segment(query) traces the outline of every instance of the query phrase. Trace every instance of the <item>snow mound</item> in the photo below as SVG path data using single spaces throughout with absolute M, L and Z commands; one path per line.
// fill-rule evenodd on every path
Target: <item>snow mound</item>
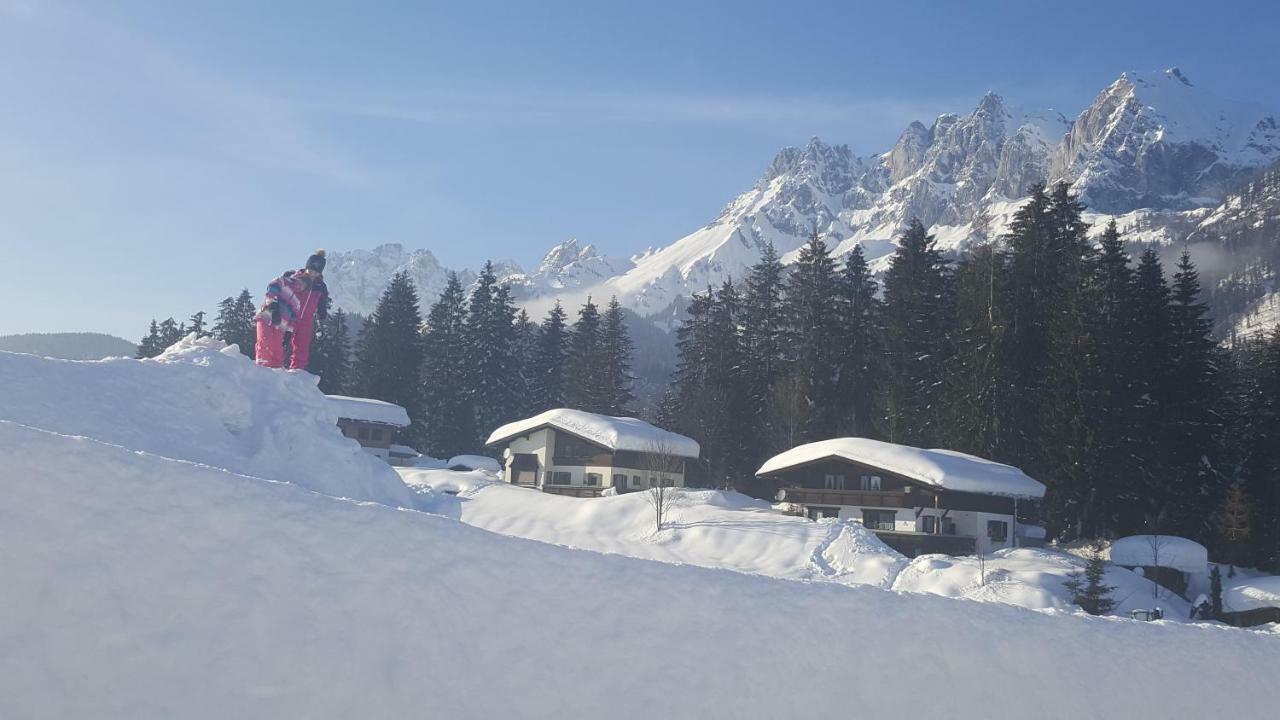
M 496 460 L 489 457 L 477 455 L 459 455 L 451 458 L 447 462 L 446 467 L 451 468 L 461 467 L 470 470 L 479 470 L 496 475 L 502 471 L 502 465 Z
M 1113 542 L 1110 549 L 1110 559 L 1114 564 L 1126 566 L 1155 566 L 1166 567 L 1192 574 L 1202 574 L 1207 572 L 1208 562 L 1207 551 L 1204 546 L 1185 538 L 1167 535 L 1137 535 L 1119 539 Z
M 1241 612 L 1269 607 L 1280 608 L 1280 576 L 1265 576 L 1250 579 L 1245 582 L 1234 585 L 1223 590 L 1223 605 L 1229 612 Z
M 892 587 L 899 592 L 926 593 L 948 597 L 1006 604 L 1032 609 L 1075 611 L 1071 594 L 1064 585 L 1075 573 L 1083 573 L 1086 561 L 1073 555 L 1046 549 L 1018 548 L 999 550 L 981 560 L 973 556 L 958 557 L 931 555 L 917 557 L 899 574 Z M 1130 610 L 1161 606 L 1169 621 L 1184 621 L 1190 618 L 1190 606 L 1185 599 L 1129 570 L 1114 565 L 1107 568 L 1104 583 L 1114 588 L 1111 596 L 1116 602 L 1115 615 L 1128 616 Z
M 700 450 L 699 444 L 691 438 L 661 429 L 639 419 L 627 417 L 613 417 L 572 409 L 560 408 L 547 411 L 536 416 L 506 424 L 493 431 L 485 444 L 492 445 L 548 426 L 583 438 L 614 451 L 654 452 L 658 447 L 677 456 L 695 458 L 699 456 Z
M 290 482 L 319 493 L 408 507 L 414 498 L 391 467 L 361 450 L 357 443 L 342 436 L 333 407 L 317 389 L 314 375 L 263 369 L 222 341 L 192 335 L 174 345 L 157 358 L 146 360 L 115 358 L 99 361 L 64 361 L 0 352 L 1 419 L 62 434 L 83 436 L 132 450 L 203 464 L 266 479 Z
M 797 695 L 779 688 L 836 688 L 804 696 L 805 712 L 821 718 L 919 695 L 920 687 L 945 700 L 949 718 L 988 717 L 992 708 L 1020 708 L 1046 720 L 1082 718 L 1266 717 L 1280 702 L 1274 670 L 1280 657 L 1280 637 L 1227 628 L 1110 621 L 828 584 L 792 582 L 572 550 L 493 535 L 447 518 L 328 497 L 289 486 L 0 422 L 0 465 L 11 478 L 0 498 L 0 717 L 365 718 L 579 718 L 794 717 Z M 584 681 L 584 669 L 613 668 L 607 682 Z
M 923 449 L 864 438 L 849 437 L 826 440 L 797 446 L 767 460 L 756 474 L 765 475 L 829 457 L 838 457 L 875 467 L 945 489 L 1022 498 L 1039 498 L 1044 496 L 1045 486 L 1014 467 L 956 451 L 936 449 Z

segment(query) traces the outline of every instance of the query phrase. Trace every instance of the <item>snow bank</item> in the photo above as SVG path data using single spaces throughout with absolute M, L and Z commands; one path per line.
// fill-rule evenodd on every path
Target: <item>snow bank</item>
M 1250 579 L 1223 589 L 1223 604 L 1226 610 L 1232 612 L 1241 612 L 1269 607 L 1280 608 L 1280 576 L 1265 576 Z
M 1114 564 L 1133 567 L 1140 566 L 1158 566 L 1171 568 L 1193 574 L 1203 574 L 1207 572 L 1208 562 L 1207 551 L 1205 547 L 1189 539 L 1167 535 L 1137 535 L 1119 539 L 1113 542 L 1110 549 L 1110 559 Z
M 973 556 L 958 557 L 931 555 L 917 557 L 900 573 L 892 586 L 894 590 L 1014 605 L 1030 609 L 1076 611 L 1071 594 L 1064 585 L 1074 573 L 1083 573 L 1086 561 L 1076 556 L 1047 549 L 1020 548 L 1000 550 L 984 558 L 984 562 Z M 1116 566 L 1108 566 L 1103 583 L 1115 588 L 1110 596 L 1117 602 L 1113 614 L 1128 618 L 1130 610 L 1162 607 L 1168 620 L 1182 622 L 1190 619 L 1190 606 L 1185 599 L 1129 570 Z
M 771 458 L 757 471 L 757 475 L 766 475 L 804 464 L 832 457 L 839 457 L 950 490 L 1023 498 L 1041 498 L 1045 492 L 1045 486 L 1014 467 L 950 450 L 923 449 L 863 438 L 848 437 L 826 440 L 797 446 Z
M 260 368 L 233 348 L 211 338 L 196 339 L 192 335 L 152 360 L 64 361 L 0 352 L 0 419 L 70 435 L 80 435 L 134 450 L 200 463 L 266 479 L 291 482 L 317 492 L 394 505 L 409 506 L 415 499 L 388 465 L 362 451 L 355 441 L 344 438 L 336 426 L 337 416 L 310 374 L 276 371 Z
M 691 438 L 661 429 L 639 419 L 626 417 L 613 417 L 571 409 L 560 408 L 547 411 L 536 416 L 506 424 L 494 431 L 485 443 L 492 445 L 549 426 L 568 433 L 576 435 L 614 451 L 620 450 L 640 452 L 651 452 L 658 446 L 677 456 L 695 458 L 699 456 L 700 450 L 698 443 Z
M 845 716 L 929 693 L 955 718 L 988 717 L 994 708 L 1011 708 L 1043 718 L 1266 717 L 1280 702 L 1274 670 L 1280 660 L 1280 637 L 1226 628 L 1112 621 L 818 583 L 808 584 L 576 551 L 494 535 L 438 516 L 340 500 L 274 483 L 0 422 L 0 466 L 8 479 L 0 504 L 0 717 L 273 717 L 644 718 Z
M 405 408 L 392 403 L 369 398 L 353 397 L 337 395 L 325 395 L 338 418 L 344 418 L 403 427 L 410 425 L 410 420 Z
M 496 475 L 502 471 L 502 466 L 498 461 L 490 457 L 475 455 L 460 455 L 450 458 L 445 466 L 449 468 L 461 467 L 470 470 L 481 470 Z
M 415 468 L 397 468 L 408 485 L 436 492 L 424 509 L 460 518 L 464 523 L 505 535 L 526 538 L 563 546 L 648 559 L 792 579 L 818 580 L 889 587 L 905 559 L 856 522 L 813 523 L 805 518 L 780 515 L 766 503 L 730 491 L 680 490 L 662 533 L 655 533 L 652 509 L 643 492 L 593 498 L 566 497 L 493 481 L 480 472 L 461 473 Z

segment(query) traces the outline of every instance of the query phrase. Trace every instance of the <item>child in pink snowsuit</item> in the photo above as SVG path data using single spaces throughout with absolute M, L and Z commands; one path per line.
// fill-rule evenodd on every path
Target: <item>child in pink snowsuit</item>
M 326 260 L 324 250 L 317 250 L 308 260 L 303 269 L 286 273 L 269 284 L 263 305 L 256 318 L 257 336 L 255 355 L 257 364 L 278 369 L 284 366 L 284 338 L 286 333 L 292 333 L 289 368 L 303 370 L 307 368 L 315 320 L 318 315 L 322 321 L 327 310 L 328 294 L 322 275 Z

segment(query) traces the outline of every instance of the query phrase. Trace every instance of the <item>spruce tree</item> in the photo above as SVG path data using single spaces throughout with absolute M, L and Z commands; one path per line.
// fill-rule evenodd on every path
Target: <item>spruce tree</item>
M 588 296 L 573 327 L 566 364 L 564 393 L 565 405 L 570 408 L 599 413 L 606 413 L 612 405 L 613 398 L 607 379 L 607 357 L 603 345 L 601 319 L 598 308 Z
M 568 355 L 569 335 L 566 325 L 566 313 L 558 300 L 541 324 L 537 339 L 537 348 L 530 362 L 531 412 L 536 413 L 564 406 L 564 373 Z
M 340 307 L 328 315 L 319 325 L 312 347 L 308 370 L 319 377 L 319 388 L 323 393 L 342 395 L 350 394 L 352 381 L 351 346 L 347 325 L 347 314 Z
M 178 323 L 174 318 L 170 317 L 160 322 L 158 328 L 159 346 L 159 350 L 158 354 L 171 346 L 185 336 L 185 326 Z
M 912 445 L 925 445 L 935 442 L 940 401 L 948 324 L 946 317 L 950 298 L 948 267 L 935 246 L 935 240 L 918 220 L 913 220 L 900 239 L 884 281 L 885 355 L 887 366 L 882 398 L 885 415 L 884 433 L 890 441 Z
M 526 417 L 542 411 L 535 408 L 537 387 L 535 364 L 538 358 L 540 336 L 539 326 L 531 320 L 526 310 L 522 308 L 518 312 L 515 323 L 514 353 L 516 357 L 519 389 L 518 396 L 512 407 L 513 413 L 518 417 Z
M 507 288 L 498 286 L 492 263 L 487 261 L 478 278 L 469 300 L 464 341 L 467 356 L 466 375 L 463 386 L 470 395 L 470 402 L 475 414 L 473 426 L 476 433 L 467 443 L 468 452 L 482 452 L 484 435 L 514 419 L 523 393 L 516 345 L 515 308 Z
M 884 373 L 881 322 L 882 308 L 877 296 L 877 285 L 868 268 L 861 246 L 857 244 L 847 257 L 843 268 L 837 277 L 835 291 L 837 334 L 837 352 L 836 407 L 839 412 L 836 434 L 864 437 L 876 437 L 880 414 L 876 399 Z
M 1170 434 L 1165 447 L 1169 489 L 1165 511 L 1171 530 L 1186 537 L 1205 539 L 1209 532 L 1211 515 L 1226 489 L 1217 467 L 1217 455 L 1223 423 L 1219 413 L 1221 390 L 1218 373 L 1221 359 L 1212 338 L 1207 306 L 1200 301 L 1199 276 L 1187 251 L 1181 254 L 1172 287 L 1170 313 L 1172 336 L 1172 350 L 1166 398 L 1162 410 Z
M 190 333 L 195 333 L 198 338 L 202 338 L 209 335 L 205 319 L 206 313 L 203 311 L 198 311 L 189 318 L 187 325 L 187 331 Z
M 228 344 L 237 345 L 241 353 L 250 358 L 254 357 L 256 337 L 255 317 L 257 313 L 252 297 L 246 288 L 238 296 L 226 298 L 219 303 L 219 310 L 212 329 L 213 336 Z
M 1276 329 L 1264 340 L 1251 349 L 1247 370 L 1244 410 L 1248 419 L 1241 431 L 1242 460 L 1240 473 L 1245 489 L 1253 501 L 1253 518 L 1250 535 L 1253 565 L 1280 573 L 1280 329 Z
M 1092 615 L 1104 615 L 1111 612 L 1115 606 L 1115 602 L 1110 595 L 1116 588 L 1104 584 L 1106 562 L 1097 543 L 1090 547 L 1083 574 L 1074 572 L 1064 584 L 1068 591 L 1072 594 L 1073 602 Z
M 420 329 L 422 324 L 416 289 L 407 272 L 395 273 L 382 294 L 373 313 L 367 319 L 357 352 L 356 372 L 361 391 L 365 396 L 397 404 L 406 409 L 413 423 L 406 436 L 416 441 L 422 434 L 423 412 L 419 382 L 423 359 L 423 347 Z
M 608 404 L 607 415 L 624 416 L 629 414 L 628 408 L 635 399 L 632 389 L 634 380 L 631 374 L 631 362 L 634 346 L 627 329 L 623 310 L 616 297 L 612 297 L 601 321 L 601 335 L 602 349 L 605 360 L 605 380 Z
M 444 459 L 469 451 L 476 434 L 474 427 L 475 416 L 467 383 L 469 375 L 466 341 L 467 330 L 466 325 L 467 312 L 464 291 L 456 273 L 450 273 L 443 293 L 429 310 L 424 337 L 424 355 L 422 382 L 426 426 L 425 439 L 426 453 Z
M 1215 564 L 1211 567 L 1210 574 L 1210 589 L 1211 617 L 1215 620 L 1221 620 L 1223 616 L 1223 591 L 1221 573 L 1219 566 Z
M 748 439 L 748 459 L 758 467 L 766 458 L 767 412 L 771 390 L 785 372 L 786 330 L 783 297 L 783 266 L 772 244 L 766 244 L 760 259 L 750 270 L 746 280 L 742 299 L 741 328 L 743 351 L 743 380 L 749 415 L 742 420 L 742 430 Z
M 804 436 L 807 441 L 835 437 L 841 413 L 837 392 L 838 374 L 838 318 L 835 304 L 836 276 L 835 264 L 822 237 L 814 230 L 810 235 L 808 243 L 801 248 L 786 280 L 784 295 L 784 314 L 788 331 L 786 337 L 787 355 L 791 363 L 790 372 L 803 378 L 812 410 Z
M 990 242 L 975 247 L 957 264 L 954 274 L 954 317 L 951 322 L 950 349 L 945 364 L 939 416 L 943 421 L 937 438 L 946 447 L 990 458 L 1000 458 L 1004 452 L 1003 436 L 1008 433 L 1009 371 L 1005 364 L 1007 358 L 1003 345 L 1009 310 L 1005 302 L 1002 280 L 1007 259 Z
M 158 356 L 163 350 L 161 337 L 158 325 L 153 318 L 150 323 L 149 330 L 139 343 L 137 352 L 135 357 L 139 359 L 150 358 Z

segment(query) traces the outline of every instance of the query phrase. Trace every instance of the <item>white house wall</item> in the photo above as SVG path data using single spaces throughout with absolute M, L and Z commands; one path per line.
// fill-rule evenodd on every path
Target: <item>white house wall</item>
M 514 438 L 508 444 L 507 448 L 504 452 L 505 465 L 504 478 L 509 483 L 514 482 L 509 459 L 516 454 L 532 454 L 537 457 L 539 468 L 544 472 L 548 467 L 548 459 L 551 453 L 552 429 L 544 428 L 526 435 Z M 541 476 L 535 480 L 541 482 Z
M 976 552 L 989 553 L 999 549 L 1013 547 L 1014 522 L 1011 515 L 969 511 L 952 510 L 945 516 L 954 523 L 956 535 L 976 538 Z M 862 510 L 895 511 L 894 524 L 896 532 L 921 532 L 921 522 L 918 518 L 928 515 L 941 517 L 943 511 L 931 508 L 923 509 L 918 517 L 914 508 L 881 508 L 870 506 L 846 506 L 839 506 L 839 519 L 862 521 Z M 1008 523 L 1009 530 L 1005 541 L 1001 542 L 990 540 L 987 536 L 987 523 L 990 519 Z

